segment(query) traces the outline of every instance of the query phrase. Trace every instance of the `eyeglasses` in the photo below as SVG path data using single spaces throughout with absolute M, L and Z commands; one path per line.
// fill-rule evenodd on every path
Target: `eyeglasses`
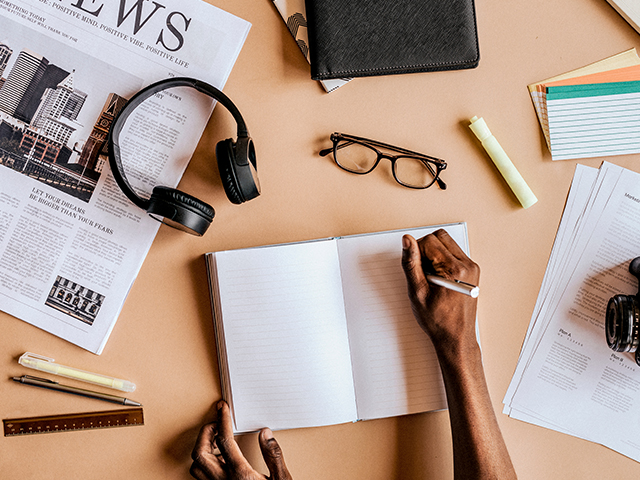
M 377 167 L 381 159 L 385 158 L 391 161 L 393 176 L 400 185 L 410 188 L 419 189 L 425 189 L 437 182 L 438 186 L 442 189 L 446 189 L 446 184 L 439 177 L 441 171 L 445 169 L 447 165 L 444 160 L 361 137 L 338 133 L 333 133 L 330 137 L 334 147 L 320 151 L 319 155 L 325 156 L 333 152 L 333 157 L 337 165 L 348 172 L 362 175 L 370 173 Z M 401 155 L 393 155 L 381 152 L 378 148 L 383 148 Z

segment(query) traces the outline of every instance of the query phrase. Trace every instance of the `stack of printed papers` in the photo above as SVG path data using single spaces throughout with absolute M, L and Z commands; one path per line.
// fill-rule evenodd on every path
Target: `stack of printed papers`
M 575 159 L 640 153 L 640 59 L 633 49 L 587 66 L 528 86 L 532 100 L 553 160 Z
M 606 162 L 599 169 L 578 165 L 576 170 L 539 294 L 512 381 L 504 399 L 504 412 L 514 418 L 569 434 L 604 445 L 640 462 L 640 441 L 637 434 L 640 421 L 640 367 L 635 363 L 634 353 L 617 353 L 608 348 L 604 328 L 607 299 L 616 294 L 636 295 L 639 282 L 628 271 L 631 260 L 640 255 L 640 174 Z

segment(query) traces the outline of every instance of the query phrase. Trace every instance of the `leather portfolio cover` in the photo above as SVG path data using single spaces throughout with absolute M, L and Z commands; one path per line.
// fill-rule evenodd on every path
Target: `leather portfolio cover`
M 475 68 L 479 61 L 479 51 L 474 0 L 306 0 L 311 67 L 311 77 L 316 80 L 335 78 L 380 75 Z

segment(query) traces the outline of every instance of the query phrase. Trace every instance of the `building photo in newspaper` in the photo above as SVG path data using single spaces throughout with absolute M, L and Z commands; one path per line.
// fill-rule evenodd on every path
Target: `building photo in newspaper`
M 22 28 L 8 19 L 0 17 L 0 30 L 3 36 L 0 45 L 0 159 L 1 164 L 88 203 L 96 186 L 98 178 L 103 169 L 106 157 L 98 158 L 112 120 L 126 100 L 116 92 L 128 91 L 140 87 L 143 81 L 98 59 L 83 54 L 79 49 L 65 48 L 59 43 L 35 32 L 25 36 Z

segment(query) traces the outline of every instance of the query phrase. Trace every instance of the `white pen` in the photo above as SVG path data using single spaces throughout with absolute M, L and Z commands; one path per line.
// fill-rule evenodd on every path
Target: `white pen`
M 428 282 L 448 289 L 454 291 L 467 295 L 473 298 L 477 298 L 479 295 L 479 287 L 468 283 L 457 280 L 451 280 L 435 275 L 425 275 Z

